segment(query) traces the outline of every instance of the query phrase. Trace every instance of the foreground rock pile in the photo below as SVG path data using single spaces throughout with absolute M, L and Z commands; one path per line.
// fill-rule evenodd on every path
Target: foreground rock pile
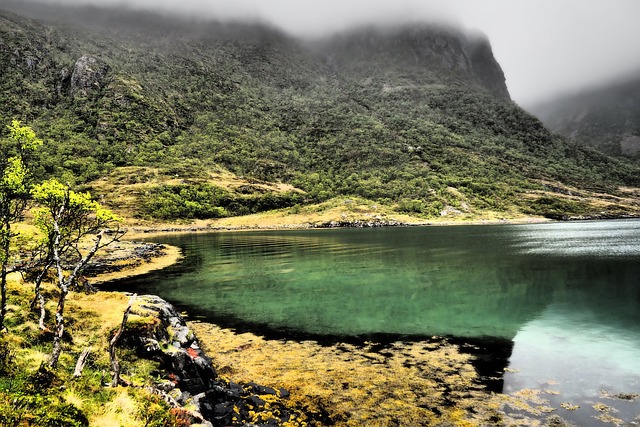
M 242 385 L 224 380 L 218 375 L 209 358 L 201 349 L 197 339 L 173 306 L 157 296 L 138 296 L 131 313 L 137 315 L 137 319 L 130 322 L 126 331 L 122 338 L 122 345 L 136 350 L 139 356 L 159 361 L 167 377 L 154 385 L 154 391 L 163 396 L 168 403 L 176 408 L 192 425 L 219 426 L 261 425 L 278 426 L 306 426 L 308 422 L 321 421 L 324 425 L 328 420 L 321 419 L 323 415 L 291 407 L 288 403 L 289 392 L 284 389 L 275 389 L 252 383 Z

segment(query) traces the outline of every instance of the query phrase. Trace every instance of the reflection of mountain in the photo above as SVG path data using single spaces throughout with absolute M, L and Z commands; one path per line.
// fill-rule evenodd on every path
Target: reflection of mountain
M 188 247 L 184 266 L 190 266 L 188 273 L 163 274 L 137 284 L 147 292 L 158 293 L 169 300 L 216 318 L 217 322 L 238 321 L 301 334 L 353 336 L 377 334 L 395 334 L 419 336 L 443 335 L 475 338 L 491 336 L 510 340 L 560 295 L 579 291 L 601 304 L 620 294 L 636 302 L 638 298 L 630 284 L 640 273 L 629 264 L 637 250 L 638 222 L 579 223 L 507 227 L 435 228 L 378 230 L 344 230 L 200 235 L 196 240 L 190 237 L 172 242 Z
M 504 376 L 504 392 L 511 395 L 525 389 L 540 390 L 542 398 L 549 401 L 549 406 L 556 409 L 558 415 L 581 426 L 595 424 L 594 416 L 601 415 L 591 406 L 601 399 L 618 411 L 615 416 L 627 422 L 632 422 L 640 411 L 640 402 L 636 402 L 617 399 L 603 399 L 602 394 L 614 396 L 623 393 L 636 393 L 640 388 L 640 316 L 640 290 L 630 274 L 625 279 L 615 282 L 616 287 L 606 286 L 612 292 L 584 292 L 577 289 L 561 291 L 554 302 L 539 317 L 525 325 L 515 337 L 513 351 L 509 361 L 509 370 Z M 561 405 L 566 402 L 580 406 L 570 411 L 563 410 Z
M 640 301 L 638 251 L 640 221 L 579 222 L 513 226 L 406 228 L 375 230 L 313 230 L 286 232 L 234 233 L 174 237 L 168 243 L 184 247 L 186 258 L 182 267 L 121 285 L 128 291 L 157 293 L 194 316 L 222 325 L 287 339 L 352 340 L 373 339 L 377 342 L 427 338 L 436 335 L 453 336 L 463 349 L 478 355 L 476 366 L 483 377 L 502 372 L 507 363 L 522 369 L 522 377 L 506 376 L 507 387 L 530 373 L 545 380 L 559 372 L 578 378 L 586 366 L 607 373 L 613 369 L 599 361 L 614 357 L 624 373 L 630 364 L 640 365 Z M 497 392 L 502 388 L 501 378 L 485 381 Z M 585 379 L 595 387 L 595 375 Z M 554 371 L 531 371 L 535 367 Z
M 216 322 L 230 323 L 230 319 L 303 334 L 352 336 L 358 335 L 385 334 L 422 336 L 441 335 L 472 337 L 490 336 L 511 339 L 522 325 L 536 316 L 546 305 L 550 294 L 548 270 L 540 266 L 532 277 L 529 263 L 509 257 L 503 252 L 505 247 L 499 236 L 483 228 L 482 238 L 472 239 L 467 233 L 449 229 L 396 229 L 373 232 L 357 232 L 352 230 L 316 231 L 281 233 L 220 234 L 202 237 L 195 246 L 190 240 L 185 264 L 191 266 L 190 257 L 198 257 L 197 269 L 168 280 L 159 277 L 151 283 L 140 283 L 141 287 L 152 286 L 144 292 L 156 292 L 173 302 L 192 307 L 203 314 L 216 317 Z

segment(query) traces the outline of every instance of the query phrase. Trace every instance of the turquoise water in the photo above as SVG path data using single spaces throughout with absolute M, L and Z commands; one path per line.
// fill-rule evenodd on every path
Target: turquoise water
M 222 325 L 271 330 L 286 334 L 348 336 L 387 334 L 412 337 L 443 335 L 471 338 L 496 337 L 513 342 L 508 374 L 504 376 L 505 391 L 543 387 L 560 389 L 555 402 L 586 402 L 600 398 L 603 390 L 640 394 L 640 221 L 617 221 L 556 223 L 521 225 L 318 230 L 200 234 L 161 238 L 163 242 L 183 247 L 186 258 L 181 264 L 152 275 L 118 285 L 131 290 L 158 294 L 192 313 Z M 593 420 L 591 412 L 567 410 L 565 415 L 578 421 Z M 629 421 L 640 408 L 633 402 L 616 415 Z

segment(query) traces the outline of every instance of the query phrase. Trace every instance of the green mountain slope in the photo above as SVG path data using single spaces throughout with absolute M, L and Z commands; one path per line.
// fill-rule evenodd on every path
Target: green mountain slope
M 640 160 L 640 78 L 636 77 L 589 90 L 581 93 L 552 100 L 533 107 L 530 110 L 539 117 L 552 129 L 577 141 L 595 147 L 608 155 L 620 156 Z
M 536 119 L 510 101 L 502 73 L 485 38 L 451 28 L 422 25 L 356 29 L 321 41 L 299 41 L 265 25 L 195 21 L 136 13 L 96 9 L 42 8 L 26 12 L 48 16 L 47 26 L 10 13 L 0 13 L 0 119 L 18 118 L 33 126 L 49 143 L 43 161 L 43 175 L 54 175 L 83 184 L 104 176 L 122 176 L 113 170 L 131 166 L 160 168 L 147 187 L 135 194 L 138 215 L 169 217 L 217 217 L 322 201 L 337 196 L 357 196 L 423 216 L 474 215 L 491 212 L 557 215 L 637 212 L 637 199 L 620 189 L 639 185 L 639 167 L 607 157 L 550 132 Z M 248 180 L 288 183 L 304 192 L 269 193 L 250 185 L 231 190 L 211 184 L 210 175 L 224 170 Z M 145 183 L 143 174 L 126 179 Z M 594 192 L 610 194 L 605 200 Z M 167 178 L 164 184 L 157 182 L 158 176 Z

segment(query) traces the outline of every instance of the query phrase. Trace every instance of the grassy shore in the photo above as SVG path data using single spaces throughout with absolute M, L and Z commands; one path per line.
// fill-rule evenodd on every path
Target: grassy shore
M 304 229 L 329 226 L 333 223 L 353 223 L 383 225 L 432 226 L 532 223 L 550 221 L 543 217 L 526 215 L 516 212 L 498 212 L 484 211 L 478 214 L 453 214 L 427 219 L 423 217 L 399 213 L 390 208 L 365 199 L 351 198 L 337 198 L 315 205 L 283 209 L 249 215 L 216 219 L 179 222 L 163 222 L 139 220 L 128 220 L 126 224 L 128 230 L 125 239 L 135 239 L 172 233 L 183 233 L 225 231 L 296 229 Z

